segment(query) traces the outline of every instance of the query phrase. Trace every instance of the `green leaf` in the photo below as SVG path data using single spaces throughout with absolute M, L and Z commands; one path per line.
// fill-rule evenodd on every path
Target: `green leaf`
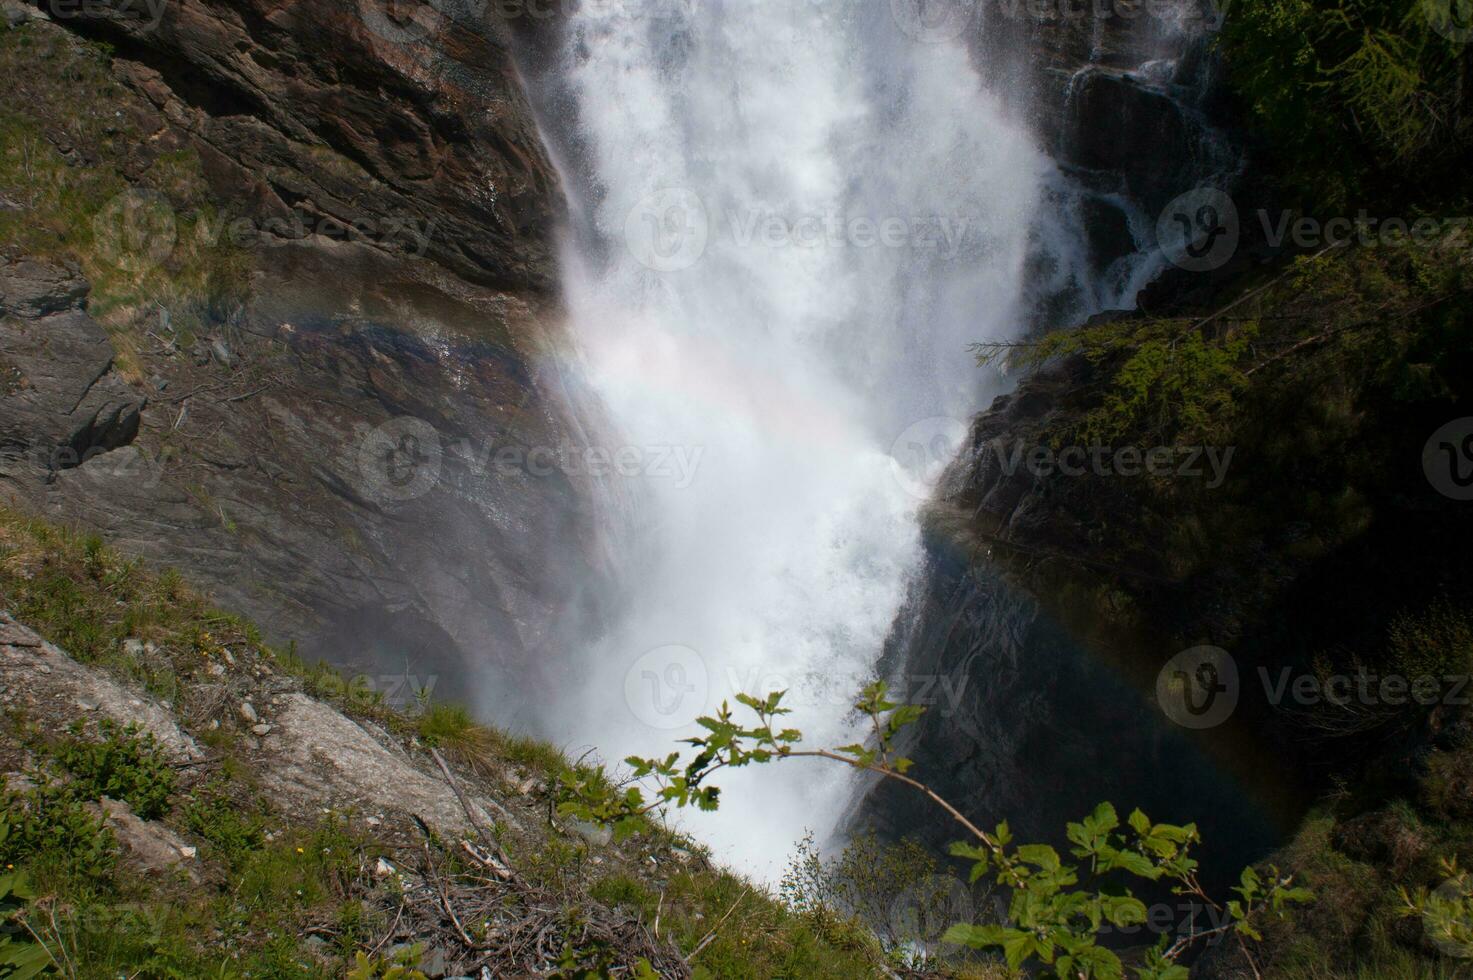
M 1095 831 L 1102 833 L 1110 831 L 1119 827 L 1119 819 L 1113 804 L 1106 802 L 1102 802 L 1097 806 L 1092 817 Z
M 1129 895 L 1117 897 L 1101 896 L 1101 906 L 1104 916 L 1115 926 L 1126 926 L 1144 923 L 1147 918 L 1147 908 L 1143 902 Z
M 1032 935 L 1016 930 L 1007 930 L 1008 936 L 1002 944 L 1004 954 L 1009 966 L 1015 970 L 1020 969 L 1027 960 L 1039 951 L 1035 939 Z
M 1157 867 L 1144 855 L 1131 851 L 1115 851 L 1106 864 L 1107 869 L 1120 869 L 1137 876 L 1151 880 L 1158 880 L 1161 876 L 1161 870 Z
M 1004 927 L 996 925 L 982 925 L 958 924 L 950 927 L 942 937 L 942 943 L 965 946 L 977 949 L 983 949 L 1002 945 L 1009 933 Z
M 1056 871 L 1060 869 L 1061 865 L 1060 859 L 1056 851 L 1051 846 L 1036 844 L 1021 845 L 1016 852 L 1018 859 L 1048 871 Z

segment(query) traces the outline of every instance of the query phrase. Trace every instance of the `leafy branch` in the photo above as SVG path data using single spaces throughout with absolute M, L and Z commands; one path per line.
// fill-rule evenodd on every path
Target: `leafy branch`
M 1195 825 L 1154 824 L 1137 809 L 1123 827 L 1113 805 L 1104 802 L 1080 822 L 1067 825 L 1070 855 L 1081 863 L 1066 862 L 1051 845 L 1015 843 L 1006 821 L 988 833 L 910 772 L 913 762 L 895 752 L 896 736 L 920 718 L 925 708 L 888 701 L 884 682 L 868 685 L 854 708 L 870 720 L 871 741 L 830 749 L 801 749 L 802 732 L 778 724 L 791 710 L 782 707 L 782 690 L 760 698 L 742 694 L 736 700 L 756 717 L 744 726 L 725 702 L 715 716 L 697 719 L 706 734 L 685 741 L 695 752 L 687 762 L 678 751 L 658 760 L 633 756 L 626 760 L 636 782 L 620 786 L 609 779 L 603 768 L 564 775 L 563 815 L 612 826 L 617 840 L 639 830 L 648 814 L 670 808 L 718 809 L 721 790 L 708 781 L 721 770 L 796 758 L 823 758 L 909 786 L 941 807 L 971 838 L 952 847 L 952 855 L 972 861 L 971 881 L 990 875 L 1011 894 L 1007 923 L 953 925 L 942 941 L 978 949 L 999 949 L 1013 969 L 1044 967 L 1060 978 L 1124 978 L 1125 968 L 1117 954 L 1098 944 L 1105 927 L 1137 927 L 1147 922 L 1147 906 L 1119 882 L 1122 877 L 1170 884 L 1172 893 L 1199 899 L 1221 924 L 1161 941 L 1133 971 L 1142 980 L 1185 980 L 1188 971 L 1177 962 L 1193 945 L 1231 933 L 1257 975 L 1246 941 L 1262 939 L 1256 923 L 1266 914 L 1283 915 L 1290 905 L 1312 901 L 1312 894 L 1272 867 L 1266 878 L 1250 867 L 1242 872 L 1236 898 L 1223 905 L 1212 899 L 1200 883 L 1191 849 L 1202 841 Z

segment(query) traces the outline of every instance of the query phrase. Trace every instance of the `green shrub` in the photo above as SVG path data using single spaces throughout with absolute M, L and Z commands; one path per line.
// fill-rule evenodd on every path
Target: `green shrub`
M 878 938 L 884 950 L 918 968 L 927 964 L 957 909 L 958 888 L 965 892 L 965 906 L 975 908 L 979 897 L 957 879 L 945 874 L 933 853 L 913 840 L 889 845 L 870 832 L 854 836 L 838 854 L 826 857 L 818 850 L 811 833 L 800 842 L 794 859 L 781 881 L 779 894 L 790 907 L 809 916 L 827 937 L 836 940 L 865 928 Z
M 913 762 L 895 753 L 895 736 L 922 716 L 925 707 L 888 701 L 885 682 L 868 685 L 853 709 L 868 721 L 873 740 L 830 749 L 801 748 L 802 732 L 777 726 L 791 710 L 781 706 L 786 692 L 773 691 L 763 699 L 740 693 L 735 700 L 752 716 L 744 725 L 725 701 L 716 715 L 696 719 L 707 734 L 687 740 L 696 753 L 686 762 L 678 751 L 661 758 L 628 757 L 634 777 L 647 782 L 620 791 L 586 778 L 560 809 L 563 814 L 622 828 L 652 812 L 690 808 L 718 810 L 721 792 L 708 778 L 724 769 L 769 764 L 796 758 L 823 759 L 911 787 L 938 805 L 965 831 L 967 839 L 952 846 L 951 855 L 971 862 L 971 883 L 989 875 L 1010 897 L 1004 922 L 961 922 L 950 926 L 941 942 L 983 951 L 1000 951 L 1011 970 L 1047 971 L 1058 978 L 1116 980 L 1125 976 L 1121 958 L 1099 942 L 1103 929 L 1137 927 L 1147 922 L 1148 908 L 1128 888 L 1134 882 L 1158 882 L 1222 915 L 1221 924 L 1176 940 L 1165 934 L 1134 971 L 1141 980 L 1187 980 L 1188 970 L 1177 961 L 1192 944 L 1230 933 L 1247 956 L 1247 939 L 1260 940 L 1263 923 L 1286 914 L 1290 906 L 1313 901 L 1313 894 L 1270 865 L 1265 875 L 1250 867 L 1242 871 L 1234 899 L 1219 903 L 1199 883 L 1193 848 L 1202 842 L 1196 826 L 1153 823 L 1138 809 L 1122 823 L 1113 805 L 1104 802 L 1080 822 L 1066 825 L 1071 861 L 1048 844 L 1015 844 L 1007 821 L 986 832 L 910 773 Z
M 417 720 L 416 725 L 419 736 L 425 744 L 481 775 L 490 775 L 494 768 L 492 762 L 498 742 L 496 734 L 475 722 L 467 710 L 461 706 L 446 704 L 429 704 Z
M 0 922 L 4 928 L 0 935 L 0 980 L 27 980 L 48 968 L 53 962 L 46 948 L 38 943 L 25 941 L 12 934 L 11 923 L 25 915 L 29 902 L 34 896 L 23 873 L 14 870 L 0 871 Z M 0 816 L 0 849 L 4 848 L 10 834 L 10 824 L 4 816 Z
M 1460 0 L 1259 0 L 1232 6 L 1219 39 L 1232 80 L 1278 169 L 1307 205 L 1338 209 L 1369 205 L 1368 194 L 1383 206 L 1412 192 L 1419 197 L 1467 190 L 1460 178 L 1470 138 L 1469 118 L 1463 105 L 1468 49 L 1435 29 L 1432 10 L 1459 6 Z
M 175 789 L 176 775 L 155 737 L 132 724 L 123 728 L 108 718 L 98 724 L 103 741 L 96 742 L 77 737 L 67 740 L 55 752 L 56 761 L 75 779 L 77 791 L 93 801 L 105 797 L 126 802 L 140 818 L 147 820 L 157 819 L 167 811 L 169 798 Z
M 223 787 L 208 786 L 197 790 L 183 808 L 183 820 L 186 828 L 209 843 L 223 861 L 232 868 L 238 868 L 250 855 L 264 844 L 266 823 L 263 816 L 242 806 L 224 792 Z
M 88 810 L 86 803 L 71 788 L 44 779 L 23 794 L 10 794 L 6 801 L 6 816 L 11 830 L 0 846 L 0 860 L 7 866 L 29 865 L 83 878 L 99 880 L 108 878 L 116 864 L 116 842 L 102 819 Z
M 628 875 L 616 874 L 596 882 L 590 889 L 589 896 L 610 907 L 625 907 L 640 914 L 652 917 L 656 910 L 657 900 L 648 887 L 642 882 Z

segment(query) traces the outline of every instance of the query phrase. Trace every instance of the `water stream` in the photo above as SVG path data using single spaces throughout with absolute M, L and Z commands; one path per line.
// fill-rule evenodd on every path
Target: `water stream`
M 842 0 L 588 2 L 569 19 L 555 69 L 561 97 L 539 107 L 574 209 L 563 261 L 573 348 L 561 369 L 591 390 L 607 416 L 605 505 L 622 590 L 616 617 L 573 658 L 577 666 L 560 687 L 554 730 L 569 745 L 596 745 L 606 760 L 665 753 L 697 731 L 692 721 L 739 692 L 789 688 L 790 722 L 815 742 L 840 745 L 856 737 L 845 708 L 874 665 L 921 560 L 916 512 L 973 414 L 1003 386 L 964 350 L 974 339 L 1016 337 L 1041 292 L 1071 290 L 1100 302 L 1124 302 L 1088 284 L 1079 221 L 1059 202 L 1064 180 L 1025 129 L 983 84 L 963 43 L 931 32 L 907 4 Z M 689 821 L 721 858 L 761 878 L 775 874 L 806 827 L 826 835 L 847 802 L 849 773 L 830 764 L 805 761 L 724 774 L 722 812 Z

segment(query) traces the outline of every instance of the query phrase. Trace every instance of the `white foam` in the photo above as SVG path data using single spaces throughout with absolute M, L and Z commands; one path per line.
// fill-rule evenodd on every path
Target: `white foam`
M 871 670 L 919 561 L 918 496 L 895 473 L 891 445 L 912 423 L 938 415 L 966 420 L 997 385 L 964 350 L 969 341 L 1018 334 L 1024 265 L 1051 165 L 982 86 L 961 46 L 908 38 L 891 17 L 890 4 L 829 0 L 746 0 L 737 3 L 655 2 L 640 8 L 594 4 L 574 16 L 565 77 L 576 98 L 582 144 L 601 187 L 580 188 L 574 199 L 592 201 L 597 241 L 568 245 L 566 287 L 579 368 L 604 405 L 619 444 L 679 446 L 701 455 L 693 482 L 645 478 L 632 490 L 640 503 L 618 553 L 631 595 L 618 625 L 581 652 L 586 666 L 557 710 L 569 739 L 599 746 L 605 758 L 663 754 L 696 728 L 652 728 L 626 694 L 628 672 L 647 652 L 674 645 L 696 652 L 707 683 L 703 705 L 688 691 L 682 717 L 745 688 L 791 687 L 800 710 L 789 720 L 814 742 L 834 746 L 857 737 L 842 705 Z M 720 813 L 692 815 L 685 825 L 726 860 L 763 879 L 776 875 L 805 826 L 827 833 L 845 803 L 851 774 L 825 762 L 795 761 L 720 775 L 726 791 Z M 625 246 L 630 214 L 659 191 L 696 195 L 709 216 L 709 241 L 689 267 L 655 272 Z M 839 225 L 816 244 L 766 244 L 757 233 L 771 216 Z M 863 246 L 850 221 L 904 222 L 906 244 Z M 634 686 L 692 679 L 683 662 L 681 674 L 635 677 Z

